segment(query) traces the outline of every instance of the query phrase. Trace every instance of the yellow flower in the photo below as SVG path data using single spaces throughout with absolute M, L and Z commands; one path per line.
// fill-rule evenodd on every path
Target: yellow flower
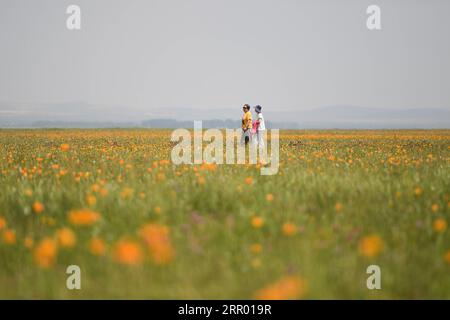
M 40 202 L 39 201 L 35 201 L 32 207 L 34 212 L 37 214 L 38 214 L 42 213 L 44 209 L 44 205 Z
M 97 202 L 97 200 L 95 196 L 93 195 L 88 194 L 86 197 L 86 202 L 88 205 L 89 206 L 94 206 Z
M 250 250 L 251 252 L 256 254 L 261 253 L 263 248 L 261 244 L 257 243 L 250 245 Z
M 292 236 L 296 234 L 298 230 L 297 226 L 295 224 L 291 223 L 284 223 L 282 227 L 282 233 L 286 236 Z
M 100 218 L 100 214 L 96 212 L 92 211 L 88 209 L 81 209 L 77 210 L 73 210 L 69 212 L 68 217 L 70 223 L 77 226 L 84 226 L 91 225 L 97 222 Z
M 258 216 L 253 216 L 255 217 L 252 217 L 251 221 L 251 225 L 255 228 L 261 228 L 264 224 L 264 220 L 263 218 Z
M 106 248 L 106 246 L 103 240 L 99 238 L 94 238 L 90 240 L 89 245 L 89 249 L 92 255 L 101 256 L 105 254 Z
M 343 209 L 343 207 L 342 203 L 338 202 L 335 204 L 335 211 L 337 212 L 341 212 Z
M 33 254 L 35 262 L 38 266 L 43 268 L 47 268 L 53 265 L 55 261 L 57 253 L 57 247 L 56 243 L 53 239 L 49 238 L 45 238 L 39 242 L 39 243 L 36 247 Z
M 54 218 L 46 216 L 41 216 L 41 217 L 40 221 L 42 225 L 46 225 L 53 226 L 56 224 L 56 220 Z
M 274 200 L 274 195 L 270 193 L 266 195 L 266 201 L 271 202 Z
M 252 258 L 251 265 L 252 267 L 256 269 L 260 267 L 262 264 L 261 260 L 258 258 L 254 258 L 253 260 Z
M 279 280 L 274 283 L 267 286 L 262 289 L 258 290 L 255 295 L 256 299 L 263 300 L 278 300 L 299 299 L 303 297 L 306 293 L 307 289 L 306 282 L 301 278 L 297 276 L 285 276 Z
M 63 228 L 59 230 L 58 230 L 56 235 L 57 235 L 58 242 L 61 247 L 67 248 L 71 248 L 75 246 L 76 242 L 76 236 L 74 232 L 71 229 L 67 228 Z
M 120 196 L 123 199 L 128 199 L 132 197 L 134 193 L 134 189 L 130 188 L 126 187 L 128 188 L 125 188 L 121 191 Z
M 60 147 L 61 151 L 66 152 L 70 150 L 70 145 L 66 143 L 64 143 L 60 145 Z
M 437 219 L 436 219 L 433 224 L 433 229 L 438 233 L 442 233 L 446 230 L 447 226 L 447 223 L 445 219 L 441 218 Z
M 6 229 L 3 233 L 3 240 L 5 244 L 7 244 L 12 245 L 16 243 L 16 236 L 15 231 L 10 229 Z
M 121 240 L 116 243 L 114 249 L 113 256 L 116 261 L 122 264 L 129 265 L 131 266 L 140 264 L 143 260 L 143 256 L 141 248 L 137 242 L 130 240 Z
M 359 251 L 362 256 L 369 257 L 374 257 L 381 253 L 381 250 L 382 252 L 384 246 L 383 241 L 378 235 L 371 235 L 365 237 L 360 241 L 359 246 Z

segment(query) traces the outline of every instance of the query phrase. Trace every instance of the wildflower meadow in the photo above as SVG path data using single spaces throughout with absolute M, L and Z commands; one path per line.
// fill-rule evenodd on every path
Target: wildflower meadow
M 72 129 L 24 130 L 0 130 L 0 298 L 55 299 L 109 298 L 146 299 L 409 299 L 450 298 L 450 130 L 280 131 L 280 165 L 277 175 L 260 175 L 261 164 L 221 165 L 210 163 L 175 166 L 169 157 L 174 144 L 170 139 L 171 130 L 118 129 L 78 130 Z M 77 265 L 81 272 L 81 289 L 68 290 L 66 268 L 71 265 Z M 377 265 L 381 273 L 381 288 L 372 290 L 367 287 L 367 267 Z

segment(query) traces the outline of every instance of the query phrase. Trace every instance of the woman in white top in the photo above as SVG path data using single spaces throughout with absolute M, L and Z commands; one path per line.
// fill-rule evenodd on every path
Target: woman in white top
M 256 127 L 256 141 L 260 149 L 264 147 L 264 131 L 266 130 L 265 125 L 264 118 L 262 112 L 262 106 L 258 105 L 254 107 L 254 108 L 257 114 Z

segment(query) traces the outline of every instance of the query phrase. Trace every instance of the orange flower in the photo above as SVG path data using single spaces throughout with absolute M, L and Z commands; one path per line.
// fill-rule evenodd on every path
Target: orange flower
M 109 190 L 105 188 L 101 188 L 99 192 L 102 197 L 106 197 L 107 196 L 109 191 L 107 191 Z
M 205 178 L 201 176 L 200 175 L 197 179 L 197 183 L 200 185 L 204 185 L 206 182 Z
M 11 245 L 15 244 L 16 242 L 16 236 L 15 231 L 10 229 L 6 229 L 3 233 L 3 239 L 4 243 Z
M 438 204 L 434 204 L 431 206 L 432 212 L 433 212 L 435 213 L 439 211 L 439 207 L 440 208 Z
M 442 233 L 446 230 L 447 226 L 447 223 L 445 219 L 441 218 L 434 220 L 433 226 L 434 230 L 438 233 Z
M 4 229 L 6 227 L 7 223 L 6 224 L 6 219 L 0 216 L 0 230 Z
M 60 145 L 60 147 L 61 151 L 66 152 L 70 150 L 70 145 L 66 143 L 64 143 Z
M 76 236 L 74 232 L 71 229 L 67 228 L 63 228 L 58 230 L 56 234 L 58 241 L 58 242 L 61 247 L 70 248 L 74 247 L 76 243 Z
M 141 263 L 143 259 L 143 256 L 141 248 L 137 242 L 129 240 L 121 240 L 116 243 L 114 249 L 113 256 L 116 261 L 122 264 L 129 265 L 137 265 Z
M 45 238 L 39 242 L 34 251 L 34 257 L 35 263 L 39 266 L 43 268 L 47 268 L 51 266 L 55 263 L 57 252 L 57 247 L 56 243 L 53 239 L 49 238 Z
M 275 199 L 274 198 L 273 194 L 270 193 L 266 195 L 266 201 L 271 202 Z
M 254 216 L 253 218 L 252 216 L 251 223 L 254 228 L 260 228 L 262 227 L 264 223 L 264 219 L 263 218 L 258 216 Z
M 338 202 L 335 204 L 335 211 L 337 212 L 341 212 L 343 209 L 343 207 L 342 203 Z
M 292 236 L 296 234 L 298 230 L 297 226 L 295 224 L 291 223 L 284 223 L 282 227 L 282 233 L 286 236 Z
M 82 226 L 91 225 L 97 222 L 100 218 L 100 214 L 96 212 L 92 211 L 88 209 L 81 209 L 77 210 L 73 210 L 69 212 L 68 217 L 70 223 L 77 226 Z
M 253 178 L 252 177 L 248 177 L 245 179 L 245 183 L 248 185 L 252 185 L 253 183 Z
M 93 184 L 91 187 L 92 192 L 96 193 L 100 191 L 100 186 L 97 184 Z
M 418 196 L 422 195 L 423 191 L 420 187 L 416 187 L 414 191 L 415 196 Z
M 24 240 L 24 246 L 29 249 L 31 249 L 33 247 L 34 243 L 33 239 L 30 237 L 26 237 Z
M 99 238 L 94 238 L 90 240 L 89 245 L 89 249 L 92 255 L 101 256 L 105 254 L 106 248 L 105 244 L 103 240 Z
M 143 238 L 149 249 L 153 259 L 156 264 L 166 264 L 172 261 L 175 255 L 175 251 L 171 243 L 169 235 L 170 230 L 167 226 L 156 224 L 148 224 L 143 226 L 139 232 L 141 237 Z
M 66 175 L 68 171 L 66 170 L 60 170 L 58 174 L 60 176 L 65 176 Z
M 250 250 L 251 252 L 256 254 L 261 253 L 263 248 L 261 244 L 257 243 L 250 245 Z
M 38 214 L 42 213 L 44 209 L 44 205 L 40 202 L 39 201 L 35 201 L 32 207 L 34 212 L 37 214 Z
M 162 211 L 160 207 L 159 206 L 155 206 L 157 207 L 154 207 L 154 210 L 155 214 L 161 214 L 161 210 Z
M 359 246 L 359 251 L 362 256 L 369 257 L 374 257 L 378 255 L 383 249 L 383 240 L 377 235 L 371 235 L 365 237 L 360 241 Z
M 444 259 L 450 266 L 450 250 L 449 250 L 445 253 L 444 258 Z
M 297 299 L 302 298 L 305 294 L 307 289 L 306 282 L 301 278 L 297 276 L 285 276 L 276 282 L 256 292 L 255 297 L 260 300 L 278 300 Z

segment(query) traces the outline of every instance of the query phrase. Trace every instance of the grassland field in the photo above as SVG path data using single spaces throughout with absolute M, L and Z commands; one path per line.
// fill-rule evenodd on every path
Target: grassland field
M 280 166 L 278 175 L 264 176 L 260 174 L 260 165 L 218 165 L 210 164 L 174 166 L 169 159 L 173 144 L 170 140 L 171 130 L 132 129 L 70 130 L 0 130 L 0 298 L 77 299 L 85 298 L 190 299 L 409 299 L 450 298 L 450 233 L 448 229 L 450 209 L 450 130 L 317 130 L 280 131 Z M 77 264 L 81 271 L 81 290 L 67 290 L 66 267 Z M 381 269 L 381 290 L 368 290 L 366 268 L 375 264 Z

